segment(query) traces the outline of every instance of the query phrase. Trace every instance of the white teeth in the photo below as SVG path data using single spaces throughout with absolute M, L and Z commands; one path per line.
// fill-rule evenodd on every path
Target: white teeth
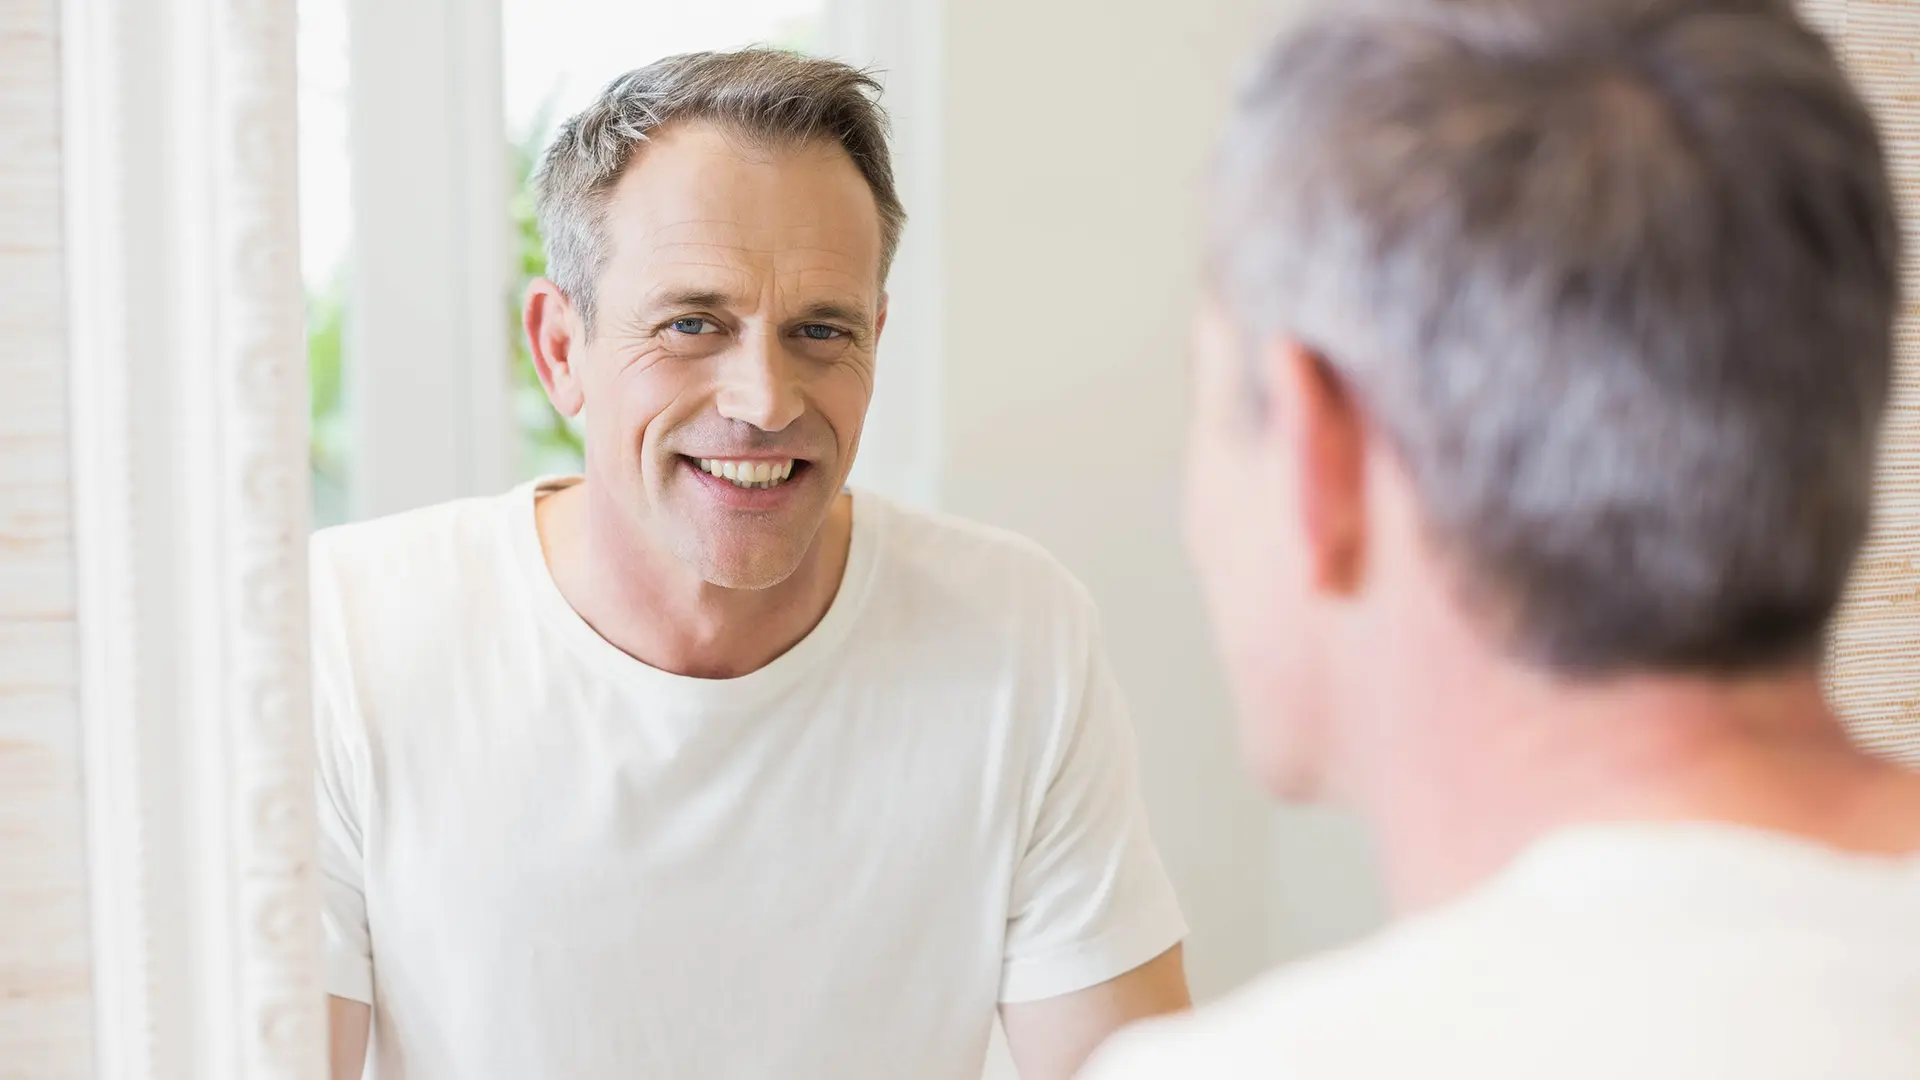
M 795 465 L 794 460 L 778 461 L 752 461 L 721 459 L 696 459 L 700 470 L 745 488 L 762 489 L 774 487 L 790 479 Z

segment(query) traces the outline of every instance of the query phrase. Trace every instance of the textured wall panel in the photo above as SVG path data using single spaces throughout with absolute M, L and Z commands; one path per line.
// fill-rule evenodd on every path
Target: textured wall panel
M 56 0 L 0 0 L 0 1080 L 80 1080 L 91 1075 L 90 999 L 76 678 L 62 283 Z
M 1833 695 L 1861 742 L 1896 759 L 1920 766 L 1920 0 L 1811 0 L 1802 5 L 1811 19 L 1836 43 L 1877 116 L 1887 138 L 1906 228 L 1908 301 L 1899 339 L 1896 395 L 1879 485 L 1875 532 L 1856 575 L 1849 601 L 1834 638 L 1831 660 Z

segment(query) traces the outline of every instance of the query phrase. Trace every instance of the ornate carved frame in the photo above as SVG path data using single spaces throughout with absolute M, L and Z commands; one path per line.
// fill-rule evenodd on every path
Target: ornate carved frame
M 75 515 L 99 1077 L 125 1080 L 320 1080 L 326 1068 L 312 813 L 306 626 L 307 398 L 297 228 L 295 0 L 68 0 L 61 5 Z

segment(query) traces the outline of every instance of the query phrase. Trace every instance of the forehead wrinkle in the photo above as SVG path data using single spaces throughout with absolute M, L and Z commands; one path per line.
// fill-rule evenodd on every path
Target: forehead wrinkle
M 648 225 L 641 223 L 634 231 L 644 233 L 655 247 L 687 243 L 738 248 L 744 250 L 775 253 L 803 248 L 850 256 L 858 255 L 853 249 L 859 240 L 872 239 L 878 247 L 878 236 L 865 236 L 866 230 L 844 230 L 823 221 L 751 223 L 732 218 L 694 217 Z M 834 242 L 842 238 L 848 243 Z
M 771 252 L 744 246 L 708 241 L 676 241 L 651 245 L 650 257 L 656 261 L 663 258 L 683 262 L 699 262 L 717 265 L 732 265 L 743 260 L 736 258 L 728 259 L 728 255 L 737 256 L 744 254 L 752 257 L 744 261 L 759 263 Z
M 806 261 L 823 261 L 838 264 L 857 264 L 863 261 L 857 253 L 841 248 L 817 245 L 787 245 L 775 252 L 776 262 L 789 263 L 797 260 Z
M 877 276 L 877 267 L 864 265 L 869 259 L 842 247 L 818 242 L 764 246 L 738 242 L 763 238 L 771 232 L 804 233 L 810 242 L 829 235 L 823 226 L 785 226 L 775 230 L 747 229 L 734 222 L 690 218 L 641 235 L 647 248 L 630 253 L 638 258 L 628 264 L 649 287 L 634 311 L 650 313 L 676 295 L 712 293 L 725 299 L 725 305 L 741 312 L 776 311 L 786 314 L 829 303 L 862 314 L 861 321 L 870 326 L 877 292 L 866 281 Z M 704 226 L 722 225 L 725 235 L 711 235 Z
M 712 244 L 761 251 L 775 252 L 797 246 L 782 239 L 795 234 L 815 234 L 834 235 L 842 231 L 824 222 L 792 223 L 751 223 L 729 218 L 684 218 L 639 229 L 654 239 L 656 245 L 682 243 Z M 803 246 L 823 246 L 816 244 L 807 244 L 802 240 Z M 685 237 L 688 232 L 697 235 Z
M 770 261 L 777 272 L 789 271 L 796 262 L 805 265 L 829 263 L 848 266 L 846 272 L 853 275 L 852 268 L 863 261 L 859 254 L 845 249 L 823 245 L 762 245 L 728 243 L 715 240 L 661 242 L 651 245 L 650 257 L 655 260 L 670 259 L 677 261 L 712 263 L 718 261 L 764 265 Z
M 688 294 L 712 294 L 733 300 L 756 290 L 753 284 L 755 276 L 734 266 L 706 261 L 670 261 L 650 263 L 643 271 L 639 302 L 645 306 L 663 303 L 676 296 Z
M 645 269 L 651 272 L 671 274 L 675 271 L 712 271 L 718 276 L 740 279 L 751 275 L 751 270 L 733 261 L 713 257 L 712 253 L 708 252 L 690 257 L 672 257 L 664 253 L 656 253 L 656 257 L 648 260 Z M 678 286 L 678 282 L 667 283 Z
M 862 304 L 872 301 L 868 294 L 873 291 L 866 286 L 867 276 L 847 268 L 829 264 L 807 263 L 776 268 L 775 277 L 782 283 L 782 288 L 840 293 L 849 298 L 864 297 Z
M 861 288 L 860 284 L 866 276 L 854 268 L 837 264 L 837 260 L 808 261 L 802 262 L 795 260 L 798 264 L 778 267 L 775 272 L 784 279 L 808 282 L 821 278 L 842 279 L 848 283 L 850 287 Z

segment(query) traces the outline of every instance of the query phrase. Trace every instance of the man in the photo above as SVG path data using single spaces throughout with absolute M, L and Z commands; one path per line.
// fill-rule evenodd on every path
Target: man
M 1401 920 L 1374 940 L 1266 979 L 1223 1004 L 1116 1039 L 1088 1072 L 1099 1080 L 1262 1078 L 1920 1078 L 1920 781 L 1853 750 L 1820 693 L 1821 644 L 1866 526 L 1877 435 L 1888 396 L 1900 244 L 1875 127 L 1824 43 L 1780 0 L 1341 0 L 1306 18 L 1258 67 L 1220 154 L 1209 307 L 1198 332 L 1188 531 L 1244 715 L 1243 742 L 1259 776 L 1277 795 L 1350 801 L 1373 822 Z
M 1023 1078 L 1065 1078 L 1120 1023 L 1187 1004 L 1178 946 L 1185 930 L 1141 814 L 1130 733 L 1085 591 L 1045 554 L 1014 537 L 843 491 L 868 407 L 887 310 L 883 282 L 903 224 L 873 81 L 838 63 L 758 51 L 672 58 L 625 75 L 559 133 L 538 179 L 552 277 L 529 290 L 524 324 L 543 383 L 559 410 L 587 416 L 585 474 L 328 533 L 313 547 L 321 812 L 335 1075 L 476 1080 L 779 1077 L 789 1080 L 978 1080 L 996 1006 Z

